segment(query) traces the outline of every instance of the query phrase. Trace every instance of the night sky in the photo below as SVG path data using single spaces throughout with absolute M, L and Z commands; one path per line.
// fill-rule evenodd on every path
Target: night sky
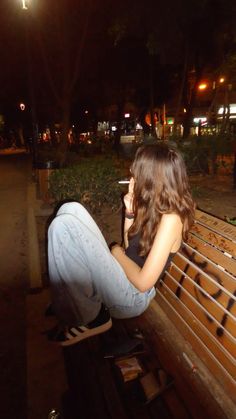
M 157 0 L 136 1 L 132 0 L 121 0 L 117 2 L 106 0 L 73 0 L 28 0 L 28 10 L 22 10 L 22 0 L 1 0 L 0 9 L 0 51 L 1 57 L 0 80 L 0 112 L 4 114 L 9 123 L 16 123 L 19 116 L 19 102 L 25 102 L 28 110 L 33 102 L 38 121 L 43 124 L 61 121 L 66 110 L 72 120 L 79 119 L 87 107 L 96 119 L 106 107 L 128 101 L 133 102 L 141 110 L 148 108 L 150 100 L 150 79 L 152 83 L 153 97 L 156 106 L 160 106 L 164 101 L 174 100 L 180 83 L 186 57 L 189 72 L 194 67 L 201 74 L 218 71 L 227 60 L 228 54 L 235 54 L 235 5 L 233 0 L 178 0 L 165 3 Z

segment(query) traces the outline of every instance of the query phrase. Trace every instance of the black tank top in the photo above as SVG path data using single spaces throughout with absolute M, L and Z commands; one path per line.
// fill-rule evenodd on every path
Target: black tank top
M 140 234 L 138 234 L 134 236 L 129 240 L 129 245 L 125 251 L 125 254 L 131 259 L 141 268 L 142 268 L 146 260 L 147 256 L 141 256 L 138 254 L 139 246 Z M 176 253 L 170 253 L 166 263 L 160 276 L 161 277 L 169 265 L 172 259 Z

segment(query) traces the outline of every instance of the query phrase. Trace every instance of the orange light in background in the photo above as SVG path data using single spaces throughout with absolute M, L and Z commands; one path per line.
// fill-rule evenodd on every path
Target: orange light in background
M 207 84 L 206 83 L 202 83 L 198 85 L 198 90 L 202 90 L 201 91 L 206 89 L 207 88 Z
M 19 104 L 21 111 L 23 111 L 25 110 L 25 104 L 24 103 L 20 103 L 20 106 Z
M 150 113 L 151 112 L 147 113 L 145 117 L 145 121 L 147 125 L 151 126 L 151 117 Z M 154 114 L 154 123 L 156 124 L 158 122 L 158 118 L 156 112 Z
M 219 79 L 219 83 L 224 83 L 225 79 L 226 78 L 222 77 Z

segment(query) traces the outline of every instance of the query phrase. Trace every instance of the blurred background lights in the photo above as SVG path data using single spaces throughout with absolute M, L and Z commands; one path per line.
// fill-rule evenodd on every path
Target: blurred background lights
M 201 83 L 200 85 L 199 83 L 198 89 L 201 90 L 205 90 L 207 88 L 207 84 L 205 83 Z
M 207 121 L 207 118 L 205 117 L 196 117 L 193 119 L 194 123 L 200 123 L 198 122 L 203 123 Z

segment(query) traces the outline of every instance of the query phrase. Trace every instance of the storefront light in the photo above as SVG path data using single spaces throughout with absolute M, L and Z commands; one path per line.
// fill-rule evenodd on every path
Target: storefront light
M 193 122 L 197 124 L 200 122 L 203 123 L 207 121 L 207 118 L 205 117 L 195 117 L 194 119 L 193 117 Z
M 219 116 L 220 115 L 224 115 L 222 114 L 226 113 L 227 115 L 228 109 L 226 106 L 224 109 L 224 106 L 221 106 L 218 111 Z M 236 114 L 236 104 L 230 104 L 229 106 L 230 110 L 230 114 Z M 225 108 L 225 112 L 224 111 Z

